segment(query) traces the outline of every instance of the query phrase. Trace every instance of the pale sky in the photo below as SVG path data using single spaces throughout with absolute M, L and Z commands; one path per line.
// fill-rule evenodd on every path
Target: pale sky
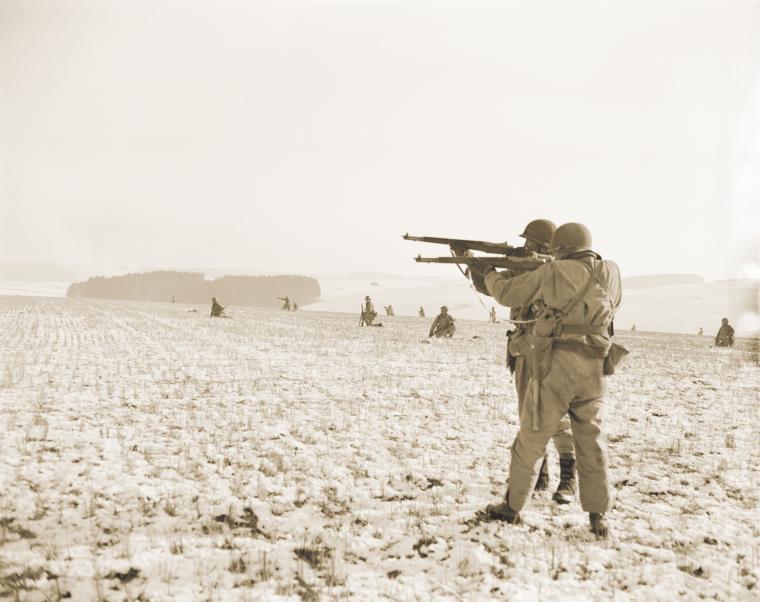
M 439 275 L 452 267 L 415 265 L 410 259 L 419 252 L 433 256 L 445 250 L 400 240 L 403 232 L 521 243 L 517 235 L 531 218 L 583 222 L 593 231 L 596 251 L 618 263 L 624 276 L 668 272 L 698 273 L 710 280 L 758 274 L 759 202 L 760 2 L 698 1 L 353 2 L 87 1 L 0 0 L 0 261 L 44 261 L 72 264 L 227 267 L 309 274 L 361 271 Z

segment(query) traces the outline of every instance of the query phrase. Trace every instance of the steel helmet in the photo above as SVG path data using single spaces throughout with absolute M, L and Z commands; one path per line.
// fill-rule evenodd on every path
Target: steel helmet
M 571 249 L 590 249 L 592 245 L 592 239 L 591 234 L 588 228 L 582 224 L 578 223 L 567 223 L 560 226 L 556 231 L 552 237 L 550 245 L 552 250 Z
M 549 220 L 543 219 L 537 219 L 530 222 L 525 228 L 523 232 L 520 236 L 524 238 L 529 239 L 540 245 L 548 246 L 550 244 L 553 235 L 557 228 L 555 224 Z

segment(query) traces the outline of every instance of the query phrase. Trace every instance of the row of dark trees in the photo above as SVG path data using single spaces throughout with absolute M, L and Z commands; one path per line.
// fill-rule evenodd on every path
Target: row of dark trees
M 312 277 L 283 275 L 273 276 L 226 276 L 207 281 L 203 274 L 197 272 L 155 271 L 112 277 L 93 277 L 84 282 L 73 283 L 68 287 L 67 296 L 142 301 L 167 302 L 173 299 L 178 303 L 208 304 L 213 296 L 218 297 L 223 305 L 251 306 L 279 308 L 283 303 L 277 298 L 287 296 L 301 307 L 317 301 L 321 294 L 318 281 Z

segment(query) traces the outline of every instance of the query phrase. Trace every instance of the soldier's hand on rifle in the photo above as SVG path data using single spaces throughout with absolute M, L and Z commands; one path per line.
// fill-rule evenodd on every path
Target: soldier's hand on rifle
M 469 266 L 470 271 L 473 276 L 477 276 L 481 278 L 485 277 L 485 275 L 492 271 L 494 271 L 494 267 L 483 261 L 478 261 Z
M 450 245 L 452 253 L 456 256 L 471 256 L 472 252 L 466 247 L 454 244 Z
M 483 262 L 475 262 L 473 265 L 469 266 L 468 274 L 473 285 L 478 292 L 488 295 L 490 294 L 487 289 L 485 283 L 485 275 L 489 272 L 494 270 L 494 268 L 488 264 Z

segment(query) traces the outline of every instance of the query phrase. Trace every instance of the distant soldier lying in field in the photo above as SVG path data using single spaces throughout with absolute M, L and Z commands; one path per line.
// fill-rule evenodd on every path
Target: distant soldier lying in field
M 727 318 L 722 318 L 722 324 L 715 338 L 715 346 L 720 347 L 733 347 L 735 338 L 734 337 L 735 332 L 732 326 L 730 326 Z
M 429 331 L 429 337 L 435 336 L 436 338 L 445 337 L 452 337 L 455 331 L 454 319 L 448 312 L 447 306 L 442 306 L 440 314 L 435 319 Z
M 210 317 L 227 317 L 223 313 L 226 306 L 222 306 L 218 301 L 217 297 L 212 297 L 212 305 L 211 310 Z

